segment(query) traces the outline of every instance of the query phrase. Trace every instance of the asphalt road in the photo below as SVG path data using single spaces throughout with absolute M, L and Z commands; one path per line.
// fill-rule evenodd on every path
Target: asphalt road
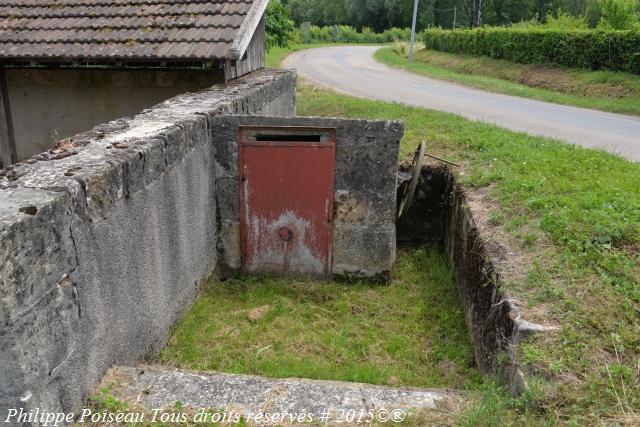
M 284 61 L 284 68 L 296 68 L 299 74 L 312 83 L 356 96 L 396 102 L 454 113 L 470 119 L 491 123 L 510 129 L 555 138 L 586 147 L 599 147 L 640 163 L 640 117 L 635 117 L 561 105 L 483 91 L 425 77 L 388 67 L 373 60 L 373 54 L 380 47 L 372 46 L 339 46 L 304 50 L 291 55 Z

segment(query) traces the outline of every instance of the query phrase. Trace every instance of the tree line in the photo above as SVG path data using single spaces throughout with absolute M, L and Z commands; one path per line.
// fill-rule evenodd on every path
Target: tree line
M 568 17 L 576 17 L 584 21 L 591 27 L 595 27 L 601 19 L 603 4 L 615 13 L 636 15 L 640 8 L 638 0 L 420 0 L 417 25 L 419 29 L 438 27 L 446 28 L 461 27 L 477 27 L 485 25 L 500 26 L 526 21 L 546 22 L 549 18 Z M 411 26 L 414 0 L 281 0 L 289 11 L 292 18 L 298 26 L 306 21 L 318 26 L 333 25 L 351 25 L 358 29 L 369 28 L 378 33 L 391 27 L 404 28 Z

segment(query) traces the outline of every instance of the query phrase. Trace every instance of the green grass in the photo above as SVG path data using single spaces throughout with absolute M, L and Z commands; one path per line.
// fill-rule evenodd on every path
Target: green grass
M 553 335 L 529 339 L 519 348 L 518 357 L 526 371 L 531 391 L 516 399 L 490 381 L 481 384 L 470 364 L 471 351 L 448 268 L 438 252 L 419 250 L 401 254 L 392 286 L 378 287 L 365 284 L 299 283 L 266 276 L 213 285 L 178 326 L 160 360 L 183 367 L 269 375 L 340 379 L 393 385 L 448 386 L 478 390 L 485 398 L 454 418 L 456 425 L 483 426 L 640 424 L 640 398 L 640 165 L 602 151 L 585 149 L 540 137 L 534 137 L 440 112 L 351 97 L 299 83 L 297 115 L 404 120 L 407 129 L 401 147 L 402 158 L 409 159 L 421 140 L 428 141 L 428 152 L 457 161 L 464 166 L 455 172 L 470 192 L 483 189 L 493 206 L 487 214 L 490 225 L 509 234 L 527 259 L 525 279 L 506 283 L 506 290 L 520 301 L 530 319 L 558 325 L 561 329 Z M 270 52 L 269 64 L 278 65 L 287 54 L 287 49 Z M 248 319 L 250 310 L 266 306 L 264 316 L 255 322 Z M 414 425 L 439 424 L 426 419 Z
M 401 252 L 394 271 L 394 281 L 387 287 L 367 283 L 343 284 L 331 282 L 300 281 L 270 276 L 249 277 L 213 284 L 177 326 L 167 348 L 160 354 L 160 361 L 184 368 L 276 377 L 297 377 L 361 382 L 401 386 L 470 388 L 479 383 L 479 374 L 473 368 L 473 355 L 457 293 L 447 262 L 438 250 L 412 249 Z M 252 312 L 262 314 L 251 319 Z
M 420 49 L 416 51 L 413 64 L 408 62 L 406 51 L 403 45 L 381 49 L 375 55 L 377 60 L 391 66 L 438 79 L 459 83 L 463 85 L 495 92 L 556 103 L 619 113 L 640 115 L 640 76 L 621 72 L 594 71 L 571 69 L 547 66 L 520 64 L 507 61 Z
M 314 45 L 309 44 L 307 45 L 299 44 L 293 46 L 289 48 L 284 48 L 276 46 L 271 48 L 267 54 L 265 59 L 265 63 L 266 67 L 271 68 L 279 68 L 286 57 L 288 55 L 293 51 L 303 50 L 305 49 L 325 46 L 320 44 Z
M 554 425 L 639 424 L 640 402 L 640 165 L 602 151 L 586 149 L 549 139 L 518 133 L 444 113 L 396 104 L 356 98 L 309 86 L 301 82 L 298 88 L 297 115 L 404 120 L 406 129 L 401 148 L 403 158 L 408 160 L 421 140 L 427 141 L 429 153 L 456 160 L 464 166 L 456 171 L 460 180 L 470 191 L 482 188 L 495 206 L 489 215 L 489 222 L 512 237 L 528 260 L 525 280 L 506 283 L 508 292 L 519 299 L 531 319 L 558 325 L 561 331 L 551 336 L 533 338 L 520 348 L 518 356 L 528 373 L 532 390 L 524 399 L 513 399 L 490 384 L 481 387 L 486 398 L 456 421 L 462 425 Z
M 552 140 L 504 130 L 495 126 L 470 121 L 454 115 L 400 105 L 343 96 L 324 90 L 300 86 L 297 113 L 303 116 L 308 115 L 399 119 L 405 122 L 406 130 L 401 149 L 402 157 L 406 159 L 412 155 L 421 140 L 427 140 L 429 153 L 451 158 L 466 165 L 460 179 L 469 186 L 480 187 L 495 184 L 494 194 L 503 211 L 501 215 L 508 214 L 511 221 L 521 221 L 513 227 L 521 230 L 524 225 L 531 225 L 567 252 L 568 257 L 580 266 L 589 267 L 616 288 L 623 289 L 635 302 L 640 302 L 637 265 L 638 257 L 637 245 L 640 240 L 640 166 L 600 150 L 589 150 Z
M 491 185 L 488 195 L 497 206 L 492 218 L 511 234 L 531 261 L 525 282 L 507 284 L 509 293 L 519 298 L 528 310 L 542 313 L 538 319 L 561 326 L 561 332 L 552 338 L 534 340 L 529 348 L 538 348 L 525 361 L 535 374 L 545 379 L 548 394 L 547 409 L 566 419 L 586 424 L 605 417 L 623 418 L 627 412 L 640 412 L 640 166 L 602 151 L 589 150 L 547 139 L 509 131 L 449 114 L 375 101 L 353 98 L 300 84 L 298 95 L 298 115 L 312 115 L 399 119 L 406 121 L 406 132 L 401 149 L 405 158 L 410 157 L 420 140 L 427 140 L 430 153 L 454 159 L 464 165 L 458 178 L 471 189 Z

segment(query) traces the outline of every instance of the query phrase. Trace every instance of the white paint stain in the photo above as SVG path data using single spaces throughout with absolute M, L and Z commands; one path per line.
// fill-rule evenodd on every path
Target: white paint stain
M 269 219 L 259 215 L 251 216 L 247 211 L 247 193 L 245 193 L 245 218 L 247 226 L 247 250 L 251 252 L 247 269 L 252 272 L 275 270 L 294 273 L 315 274 L 325 274 L 325 264 L 321 254 L 315 252 L 312 248 L 318 237 L 312 233 L 313 228 L 310 222 L 306 219 L 298 217 L 293 211 L 288 210 L 284 212 L 276 219 Z M 279 231 L 284 228 L 289 228 L 293 233 L 293 239 L 288 242 L 282 240 L 279 235 Z M 245 183 L 245 192 L 249 188 Z

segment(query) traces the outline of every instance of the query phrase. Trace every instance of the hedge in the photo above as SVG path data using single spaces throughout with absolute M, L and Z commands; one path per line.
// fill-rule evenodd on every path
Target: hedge
M 305 36 L 305 31 L 301 28 L 298 29 L 295 38 L 297 42 L 305 43 L 330 43 L 334 42 L 345 43 L 388 43 L 396 41 L 405 41 L 410 39 L 410 29 L 393 28 L 386 30 L 382 33 L 374 33 L 370 28 L 365 28 L 359 33 L 355 28 L 350 26 L 341 25 L 336 28 L 337 32 L 334 34 L 334 27 L 330 26 L 319 27 L 313 25 Z
M 427 48 L 447 52 L 489 57 L 523 63 L 554 64 L 577 68 L 604 69 L 614 71 L 623 71 L 640 74 L 640 31 L 592 30 L 556 30 L 552 29 L 524 30 L 505 28 L 482 28 L 467 30 L 454 30 L 431 29 L 425 31 L 425 44 Z

